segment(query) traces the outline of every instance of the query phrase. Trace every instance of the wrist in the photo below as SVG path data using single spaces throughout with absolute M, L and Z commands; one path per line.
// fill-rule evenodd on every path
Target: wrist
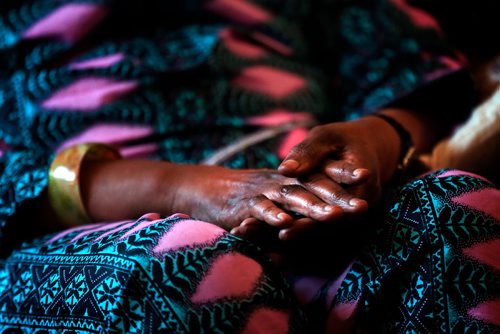
M 188 164 L 176 164 L 166 163 L 160 174 L 161 181 L 157 183 L 162 185 L 159 190 L 160 195 L 159 199 L 158 208 L 162 213 L 166 214 L 166 209 L 171 213 L 184 213 L 196 217 L 205 205 L 205 201 L 208 195 L 216 189 L 219 189 L 222 178 L 218 172 L 225 169 L 215 166 L 196 165 Z
M 393 117 L 381 113 L 377 113 L 370 116 L 377 117 L 383 120 L 392 127 L 397 134 L 399 139 L 399 150 L 398 161 L 396 169 L 397 173 L 404 173 L 407 169 L 412 158 L 414 158 L 415 150 L 413 140 L 411 135 L 405 128 L 402 124 Z
M 376 155 L 372 158 L 375 162 L 378 170 L 374 171 L 378 176 L 380 184 L 385 184 L 392 178 L 396 171 L 400 154 L 400 147 L 401 147 L 399 135 L 392 126 L 382 119 L 377 117 L 369 117 L 370 115 L 361 119 L 365 124 L 365 128 L 368 134 L 367 138 L 371 141 L 367 144 L 374 146 L 373 151 Z

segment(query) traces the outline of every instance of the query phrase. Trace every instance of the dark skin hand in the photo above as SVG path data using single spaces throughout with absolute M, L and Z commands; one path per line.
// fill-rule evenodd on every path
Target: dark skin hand
M 213 166 L 195 165 L 182 165 L 156 161 L 119 160 L 109 162 L 87 163 L 82 170 L 81 188 L 84 204 L 90 217 L 95 221 L 134 219 L 147 212 L 157 212 L 163 215 L 168 215 L 179 212 L 217 225 L 227 230 L 231 230 L 247 218 L 252 217 L 271 226 L 282 229 L 294 224 L 294 219 L 287 212 L 295 212 L 318 221 L 330 221 L 338 219 L 342 214 L 341 208 L 330 205 L 307 190 L 294 178 L 286 177 L 273 170 L 236 170 Z
M 320 223 L 340 221 L 341 216 L 354 216 L 367 210 L 368 204 L 377 201 L 382 185 L 392 174 L 396 164 L 399 146 L 399 138 L 393 129 L 380 119 L 367 117 L 358 121 L 325 125 L 315 128 L 304 141 L 293 149 L 280 167 L 279 172 L 270 170 L 232 170 L 220 167 L 197 165 L 182 165 L 156 161 L 125 160 L 87 164 L 82 168 L 81 181 L 82 200 L 92 221 L 134 219 L 147 212 L 157 212 L 164 215 L 180 212 L 218 225 L 235 234 L 258 237 L 264 226 L 273 233 L 279 232 L 279 239 L 290 239 Z M 414 116 L 403 115 L 399 120 L 407 129 L 414 121 Z
M 342 213 L 339 207 L 329 205 L 302 187 L 296 179 L 286 177 L 273 170 L 233 170 L 220 167 L 198 166 L 192 166 L 193 171 L 203 170 L 198 180 L 193 183 L 191 178 L 182 186 L 178 190 L 174 207 L 193 216 L 215 224 L 229 230 L 237 226 L 246 218 L 253 217 L 277 228 L 285 228 L 293 223 L 294 219 L 287 212 L 293 211 L 320 221 L 336 220 Z M 196 198 L 192 198 L 192 193 L 197 193 Z
M 367 210 L 369 205 L 374 206 L 379 201 L 383 186 L 390 180 L 396 169 L 400 152 L 400 139 L 396 131 L 385 121 L 375 117 L 365 117 L 355 121 L 326 124 L 312 129 L 305 140 L 293 148 L 279 167 L 279 172 L 285 176 L 298 178 L 303 187 L 325 202 L 343 208 L 344 219 L 352 220 Z M 429 149 L 437 138 L 436 132 L 427 118 L 421 114 L 399 109 L 388 109 L 381 112 L 395 118 L 411 135 L 417 150 L 421 152 Z M 311 217 L 303 217 L 279 231 L 279 238 L 283 240 L 295 239 L 323 223 Z M 253 217 L 244 220 L 240 226 L 232 230 L 232 233 L 252 238 L 266 229 L 258 219 Z

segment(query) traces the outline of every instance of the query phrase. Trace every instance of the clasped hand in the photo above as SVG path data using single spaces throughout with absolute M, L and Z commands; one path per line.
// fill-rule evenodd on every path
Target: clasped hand
M 239 225 L 231 228 L 232 234 L 254 237 L 268 225 L 277 230 L 279 238 L 283 240 L 295 238 L 306 230 L 312 229 L 319 224 L 333 224 L 347 217 L 354 217 L 367 210 L 368 205 L 377 202 L 381 192 L 381 169 L 385 162 L 381 158 L 379 143 L 375 140 L 377 132 L 372 119 L 362 119 L 354 122 L 334 123 L 315 127 L 303 142 L 293 148 L 276 171 L 254 171 L 250 185 L 242 185 L 241 194 L 246 194 L 252 197 L 239 196 L 247 200 L 249 218 L 245 218 Z M 388 168 L 392 168 L 389 163 L 384 165 Z M 254 196 L 256 190 L 261 193 Z M 235 205 L 230 200 L 229 205 Z

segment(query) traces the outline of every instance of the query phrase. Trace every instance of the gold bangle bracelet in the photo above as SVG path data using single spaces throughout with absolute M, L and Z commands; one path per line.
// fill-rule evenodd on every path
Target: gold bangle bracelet
M 49 170 L 48 187 L 48 194 L 49 202 L 55 212 L 65 226 L 77 226 L 91 221 L 87 213 L 82 200 L 80 188 L 80 171 L 85 162 L 95 161 L 94 162 L 117 160 L 122 158 L 117 150 L 108 145 L 97 143 L 90 143 L 86 144 L 81 144 L 69 147 L 59 152 L 54 159 Z

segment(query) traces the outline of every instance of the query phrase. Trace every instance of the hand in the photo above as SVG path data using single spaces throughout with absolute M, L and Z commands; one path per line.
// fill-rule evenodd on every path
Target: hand
M 369 204 L 374 205 L 379 200 L 383 184 L 389 180 L 396 168 L 399 151 L 399 138 L 392 128 L 382 120 L 372 117 L 367 117 L 355 121 L 335 123 L 314 127 L 304 141 L 293 148 L 278 169 L 285 176 L 298 178 L 304 187 L 326 203 L 333 205 L 340 206 L 348 216 L 354 216 L 366 211 Z M 303 219 L 293 226 L 280 231 L 280 237 L 284 239 L 291 238 L 303 231 L 311 228 L 317 223 L 310 219 Z M 257 223 L 248 221 L 245 223 L 254 225 Z
M 294 223 L 294 219 L 288 212 L 294 212 L 318 221 L 329 221 L 338 219 L 342 214 L 342 210 L 334 205 L 330 205 L 308 191 L 294 178 L 286 177 L 273 170 L 235 170 L 210 166 L 184 166 L 183 175 L 187 177 L 183 185 L 176 190 L 175 202 L 171 206 L 177 210 L 189 214 L 194 217 L 213 223 L 229 230 L 239 226 L 242 221 L 251 218 L 265 223 L 272 227 L 279 229 L 285 228 Z
M 291 150 L 278 169 L 281 174 L 290 177 L 298 177 L 306 188 L 328 203 L 340 206 L 351 213 L 358 210 L 357 205 L 350 205 L 351 199 L 360 198 L 372 203 L 377 201 L 381 192 L 381 186 L 390 179 L 395 171 L 399 154 L 399 138 L 391 126 L 380 119 L 372 117 L 367 117 L 354 121 L 333 123 L 313 128 L 306 139 Z
M 166 216 L 175 213 L 184 213 L 198 219 L 213 223 L 230 230 L 247 218 L 252 217 L 264 222 L 270 227 L 283 228 L 293 223 L 295 219 L 287 212 L 294 212 L 320 221 L 335 220 L 343 213 L 339 207 L 329 205 L 301 186 L 297 179 L 286 177 L 273 170 L 235 170 L 212 166 L 174 164 L 166 162 L 123 159 L 109 162 L 88 163 L 82 171 L 81 180 L 82 199 L 90 217 L 95 221 L 134 219 L 148 212 L 156 212 Z

